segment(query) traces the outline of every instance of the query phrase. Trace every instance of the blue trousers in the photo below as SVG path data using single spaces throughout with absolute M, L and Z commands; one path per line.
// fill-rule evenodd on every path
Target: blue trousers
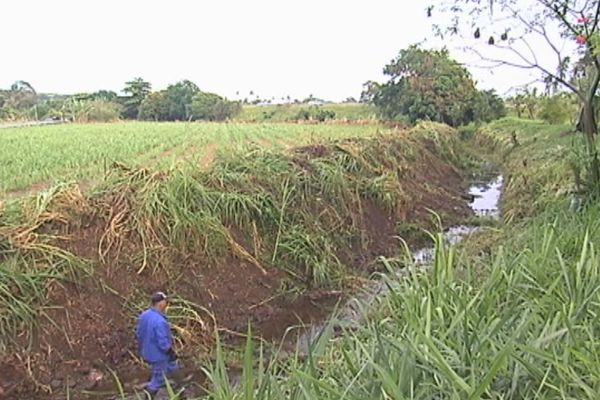
M 151 379 L 147 386 L 147 389 L 152 392 L 156 392 L 165 385 L 165 376 L 172 374 L 178 370 L 178 366 L 176 361 L 162 361 L 164 362 L 151 363 Z

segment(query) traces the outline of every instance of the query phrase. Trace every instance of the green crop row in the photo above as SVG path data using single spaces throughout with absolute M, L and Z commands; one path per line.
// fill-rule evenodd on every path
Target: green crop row
M 77 124 L 3 129 L 0 133 L 0 197 L 14 193 L 49 187 L 56 183 L 72 180 L 85 180 L 98 181 L 107 167 L 114 162 L 121 162 L 130 165 L 151 165 L 166 168 L 177 160 L 200 161 L 204 158 L 206 145 L 221 150 L 255 142 L 268 146 L 304 143 L 323 139 L 374 135 L 383 128 L 377 126 L 321 125 L 209 123 L 165 123 L 126 122 L 106 124 Z

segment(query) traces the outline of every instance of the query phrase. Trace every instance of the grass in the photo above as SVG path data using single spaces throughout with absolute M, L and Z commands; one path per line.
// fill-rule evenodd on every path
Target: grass
M 506 171 L 505 193 L 503 197 L 503 210 L 505 218 L 521 218 L 534 215 L 558 202 L 569 203 L 571 194 L 578 191 L 576 180 L 584 178 L 585 170 L 579 167 L 584 159 L 581 135 L 572 134 L 572 127 L 565 125 L 552 125 L 539 121 L 508 118 L 490 124 L 482 129 L 476 140 L 490 152 L 490 157 L 495 163 L 503 164 Z M 575 179 L 574 170 L 579 171 L 579 178 Z
M 353 242 L 367 247 L 366 228 L 360 212 L 367 202 L 378 206 L 384 214 L 396 217 L 419 196 L 436 196 L 447 188 L 425 187 L 417 194 L 406 193 L 396 177 L 410 176 L 414 163 L 441 162 L 432 155 L 439 152 L 442 160 L 450 156 L 457 143 L 454 136 L 433 136 L 437 142 L 434 149 L 428 149 L 423 143 L 432 136 L 430 130 L 418 128 L 412 134 L 380 136 L 377 140 L 360 139 L 306 148 L 308 152 L 317 150 L 325 152 L 320 156 L 294 154 L 258 147 L 230 155 L 219 156 L 211 170 L 199 170 L 195 166 L 183 165 L 170 171 L 168 176 L 138 169 L 126 170 L 107 182 L 105 189 L 114 195 L 110 202 L 112 222 L 107 225 L 121 227 L 106 233 L 99 245 L 101 255 L 106 255 L 114 246 L 119 247 L 129 232 L 138 236 L 145 247 L 140 273 L 149 264 L 156 266 L 165 265 L 165 260 L 154 259 L 145 249 L 160 248 L 173 256 L 187 257 L 202 251 L 211 257 L 225 256 L 230 251 L 264 272 L 264 265 L 279 265 L 294 278 L 308 286 L 326 287 L 334 284 L 347 272 L 339 259 Z M 251 252 L 240 244 L 240 236 L 254 247 Z
M 600 346 L 597 309 L 600 304 L 600 257 L 594 244 L 600 239 L 600 207 L 595 205 L 576 215 L 566 211 L 553 210 L 537 215 L 523 225 L 504 228 L 503 244 L 490 257 L 464 257 L 438 240 L 435 260 L 431 274 L 411 268 L 408 277 L 400 278 L 393 273 L 383 276 L 390 290 L 371 310 L 364 325 L 335 337 L 330 325 L 312 346 L 308 354 L 295 354 L 279 362 L 276 356 L 266 361 L 263 346 L 248 339 L 244 353 L 242 378 L 239 386 L 233 387 L 229 381 L 222 352 L 218 349 L 216 361 L 205 368 L 211 387 L 204 399 L 219 400 L 244 399 L 348 399 L 596 399 L 600 388 Z
M 77 279 L 87 265 L 62 247 L 78 246 L 79 228 L 96 223 L 101 230 L 85 242 L 87 254 L 99 269 L 105 263 L 125 268 L 134 277 L 158 274 L 173 277 L 182 275 L 181 260 L 202 260 L 201 264 L 218 265 L 225 258 L 239 259 L 251 269 L 265 274 L 268 268 L 279 268 L 286 272 L 288 281 L 298 290 L 341 287 L 353 266 L 344 264 L 341 259 L 348 256 L 353 245 L 366 250 L 371 239 L 361 208 L 368 204 L 379 210 L 383 219 L 398 217 L 407 206 L 429 196 L 453 197 L 446 187 L 424 187 L 417 193 L 407 193 L 399 183 L 419 178 L 423 170 L 418 165 L 435 165 L 452 169 L 450 158 L 455 153 L 458 143 L 455 135 L 437 134 L 432 125 L 426 124 L 410 132 L 382 134 L 375 139 L 359 138 L 330 142 L 289 151 L 246 144 L 231 154 L 219 154 L 211 168 L 202 170 L 192 163 L 182 163 L 167 171 L 153 169 L 119 166 L 110 170 L 105 182 L 89 194 L 83 195 L 76 184 L 64 184 L 30 198 L 10 203 L 6 209 L 0 211 L 0 286 L 5 298 L 0 321 L 0 346 L 6 346 L 16 331 L 32 331 L 36 318 L 48 304 L 50 288 L 67 280 L 73 280 L 93 291 L 97 289 L 90 282 Z M 187 300 L 187 314 L 180 319 L 182 327 L 202 313 Z M 328 130 L 331 136 L 349 134 L 348 128 Z M 139 294 L 122 293 L 125 303 L 134 302 Z M 229 125 L 213 125 L 224 129 Z
M 436 256 L 431 272 L 411 268 L 407 278 L 392 273 L 384 276 L 390 291 L 368 312 L 366 324 L 333 339 L 329 328 L 307 355 L 296 354 L 285 361 L 266 363 L 259 360 L 246 361 L 245 378 L 239 388 L 232 388 L 222 374 L 209 374 L 213 387 L 208 399 L 480 399 L 596 399 L 600 389 L 600 341 L 598 337 L 598 307 L 600 303 L 600 257 L 595 246 L 600 240 L 600 205 L 588 204 L 580 213 L 568 210 L 567 193 L 559 190 L 569 185 L 570 173 L 558 150 L 565 150 L 572 139 L 560 135 L 563 129 L 532 122 L 506 120 L 491 125 L 479 140 L 497 144 L 491 157 L 501 160 L 508 179 L 503 206 L 512 213 L 493 235 L 491 255 L 476 251 L 467 243 L 464 252 L 448 247 L 436 237 Z M 525 175 L 536 184 L 523 187 L 514 182 Z M 510 138 L 514 129 L 518 130 L 520 144 L 512 147 Z M 218 371 L 220 360 L 208 371 Z M 531 161 L 523 165 L 524 157 Z M 539 167 L 550 167 L 550 172 Z
M 371 136 L 386 130 L 378 126 L 320 125 L 261 124 L 211 123 L 165 123 L 123 122 L 106 124 L 76 124 L 3 129 L 0 135 L 0 163 L 4 166 L 0 170 L 0 198 L 12 192 L 26 190 L 34 184 L 34 189 L 47 188 L 58 182 L 89 179 L 96 182 L 113 162 L 120 162 L 135 166 L 151 166 L 165 169 L 182 159 L 194 163 L 202 163 L 206 157 L 213 157 L 208 153 L 210 147 L 219 150 L 234 149 L 254 142 L 266 146 L 281 146 L 334 138 Z
M 279 122 L 294 121 L 298 119 L 298 116 L 300 112 L 316 109 L 316 106 L 312 106 L 305 104 L 279 104 L 277 105 L 257 106 L 251 105 L 245 105 L 240 115 L 235 120 L 251 122 Z M 325 104 L 317 107 L 323 111 L 334 111 L 336 120 L 356 121 L 373 120 L 377 120 L 377 109 L 372 105 L 356 103 L 348 103 L 344 104 Z
M 47 232 L 38 232 L 39 228 L 51 222 L 63 221 L 71 214 L 81 210 L 81 193 L 75 188 L 63 185 L 55 188 L 50 192 L 39 195 L 35 200 L 29 202 L 20 208 L 15 218 L 6 218 L 0 211 L 0 294 L 3 300 L 0 306 L 0 350 L 5 351 L 12 344 L 18 333 L 24 334 L 21 339 L 31 339 L 33 327 L 38 325 L 41 317 L 45 315 L 44 308 L 49 292 L 63 282 L 79 280 L 90 273 L 89 264 L 53 243 L 60 239 L 58 235 Z
M 502 206 L 505 219 L 490 233 L 458 249 L 445 245 L 437 234 L 435 260 L 429 271 L 408 264 L 406 274 L 395 274 L 396 264 L 383 259 L 390 272 L 382 277 L 389 289 L 366 314 L 365 324 L 334 337 L 333 325 L 328 326 L 307 354 L 298 353 L 284 359 L 264 358 L 265 348 L 249 339 L 244 352 L 241 386 L 231 387 L 222 348 L 217 341 L 216 362 L 205 364 L 205 372 L 211 384 L 206 399 L 221 399 L 595 399 L 600 391 L 600 341 L 598 337 L 598 307 L 600 303 L 600 260 L 595 244 L 600 240 L 600 205 L 591 203 L 576 213 L 568 208 L 575 181 L 573 171 L 578 171 L 580 142 L 576 136 L 561 135 L 567 127 L 508 119 L 488 125 L 473 138 L 474 148 L 503 167 L 506 185 Z M 221 156 L 211 171 L 191 171 L 182 166 L 166 176 L 143 169 L 124 170 L 110 181 L 113 193 L 129 196 L 122 202 L 115 197 L 110 204 L 131 207 L 111 215 L 116 225 L 140 233 L 144 244 L 154 241 L 183 253 L 197 251 L 233 251 L 259 269 L 266 261 L 282 264 L 293 277 L 307 286 L 328 286 L 343 273 L 333 251 L 363 228 L 353 217 L 362 200 L 368 199 L 393 213 L 412 198 L 389 177 L 389 167 L 402 177 L 423 154 L 412 140 L 423 140 L 426 147 L 433 144 L 438 154 L 459 164 L 465 161 L 460 148 L 444 131 L 425 125 L 406 141 L 354 141 L 329 145 L 327 158 L 317 158 L 303 165 L 311 174 L 292 166 L 292 159 L 269 149 L 252 149 L 235 158 Z M 181 299 L 179 317 L 192 330 L 207 319 L 201 307 Z M 237 243 L 227 229 L 233 224 L 260 241 L 253 244 L 264 251 L 251 254 Z M 42 216 L 63 210 L 59 203 L 28 214 L 34 223 Z M 12 290 L 10 315 L 25 314 Z M 123 231 L 108 232 L 105 244 L 126 236 Z M 320 204 L 318 219 L 309 205 Z M 415 231 L 409 224 L 398 231 Z M 32 295 L 37 290 L 20 285 Z M 16 251 L 12 241 L 5 250 Z M 39 244 L 25 240 L 22 245 Z

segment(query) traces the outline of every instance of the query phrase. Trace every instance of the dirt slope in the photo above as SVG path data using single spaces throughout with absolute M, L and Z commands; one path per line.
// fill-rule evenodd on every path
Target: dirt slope
M 0 361 L 0 386 L 6 391 L 4 398 L 63 398 L 67 389 L 85 399 L 85 391 L 111 388 L 112 370 L 128 385 L 144 380 L 147 372 L 136 356 L 134 330 L 136 314 L 145 307 L 148 295 L 156 290 L 168 290 L 174 299 L 170 314 L 177 333 L 179 351 L 187 356 L 210 356 L 215 328 L 231 343 L 246 332 L 248 321 L 264 339 L 279 340 L 288 327 L 323 319 L 339 298 L 350 288 L 347 276 L 368 274 L 377 256 L 397 253 L 399 226 L 432 227 L 430 209 L 441 214 L 448 225 L 470 214 L 463 196 L 467 184 L 446 150 L 454 138 L 411 134 L 370 140 L 346 141 L 298 148 L 282 154 L 257 151 L 236 161 L 216 159 L 214 169 L 180 176 L 136 170 L 122 171 L 107 189 L 88 199 L 72 186 L 59 193 L 43 215 L 51 215 L 36 227 L 26 245 L 16 241 L 16 225 L 0 226 L 0 234 L 8 238 L 17 251 L 24 252 L 42 240 L 42 233 L 52 237 L 46 241 L 88 263 L 88 272 L 72 275 L 70 280 L 48 280 L 45 306 L 34 331 L 24 330 Z M 166 211 L 173 196 L 186 206 L 176 212 Z M 223 205 L 232 193 L 240 195 L 227 208 Z M 192 226 L 188 219 L 201 215 L 206 218 Z M 407 234 L 406 238 L 414 244 L 423 236 Z M 217 201 L 199 204 L 215 192 Z M 281 172 L 264 172 L 267 164 Z M 247 201 L 258 198 L 255 210 Z

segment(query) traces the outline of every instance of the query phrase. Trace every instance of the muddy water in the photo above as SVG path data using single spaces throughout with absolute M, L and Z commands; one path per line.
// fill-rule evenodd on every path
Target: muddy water
M 486 216 L 499 217 L 500 213 L 499 206 L 499 201 L 503 185 L 503 178 L 501 175 L 489 182 L 473 185 L 470 189 L 469 193 L 473 196 L 474 200 L 471 204 L 471 207 L 477 216 Z
M 300 354 L 307 353 L 310 346 L 319 336 L 331 321 L 334 325 L 334 330 L 342 326 L 347 328 L 358 327 L 365 319 L 368 311 L 376 300 L 387 292 L 388 288 L 381 280 L 374 280 L 366 289 L 345 303 L 336 314 L 333 321 L 329 320 L 309 327 L 299 335 L 294 347 Z M 470 205 L 476 216 L 485 217 L 499 218 L 500 214 L 499 203 L 503 185 L 503 177 L 499 175 L 488 181 L 474 183 L 470 188 L 469 193 L 473 199 Z M 444 239 L 448 244 L 455 245 L 471 234 L 477 231 L 481 227 L 466 225 L 459 225 L 448 228 L 443 234 Z M 426 247 L 412 252 L 413 263 L 427 269 L 433 261 L 435 251 L 434 247 Z M 407 273 L 406 269 L 398 271 L 399 276 Z

